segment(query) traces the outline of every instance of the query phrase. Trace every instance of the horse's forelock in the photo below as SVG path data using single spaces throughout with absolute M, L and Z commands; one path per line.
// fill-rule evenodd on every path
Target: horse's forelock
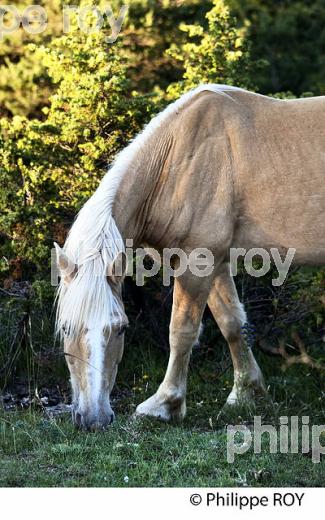
M 111 270 L 112 264 L 119 253 L 125 251 L 123 241 L 112 216 L 98 235 L 85 227 L 79 241 L 76 238 L 76 234 L 73 228 L 67 241 L 65 250 L 77 267 L 75 274 L 68 283 L 62 277 L 57 292 L 56 332 L 61 336 L 66 333 L 75 338 L 87 328 L 97 326 L 111 328 L 116 321 L 121 321 L 123 314 L 120 301 L 107 280 L 107 275 Z

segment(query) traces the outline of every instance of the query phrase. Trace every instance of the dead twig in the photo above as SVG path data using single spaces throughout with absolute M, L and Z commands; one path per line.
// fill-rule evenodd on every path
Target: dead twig
M 325 365 L 318 361 L 313 359 L 308 353 L 306 347 L 297 332 L 292 332 L 292 338 L 300 354 L 295 356 L 289 355 L 285 347 L 285 343 L 280 341 L 280 355 L 284 358 L 285 362 L 284 363 L 284 367 L 288 367 L 298 363 L 307 365 L 314 369 L 321 370 L 325 370 Z M 291 347 L 296 348 L 292 345 L 287 345 Z

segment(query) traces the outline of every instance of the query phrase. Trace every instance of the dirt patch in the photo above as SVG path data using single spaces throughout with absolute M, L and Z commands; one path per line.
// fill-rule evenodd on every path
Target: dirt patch
M 17 383 L 16 385 L 4 391 L 0 396 L 0 406 L 6 411 L 15 411 L 25 409 L 32 407 L 41 408 L 46 408 L 46 410 L 56 415 L 63 412 L 70 411 L 71 405 L 69 404 L 70 400 L 70 391 L 62 388 L 58 385 L 52 386 L 44 386 L 40 388 L 31 388 L 27 385 L 23 383 Z

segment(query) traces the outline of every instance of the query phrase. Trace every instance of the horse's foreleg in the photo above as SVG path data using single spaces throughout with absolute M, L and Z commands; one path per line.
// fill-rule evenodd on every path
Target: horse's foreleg
M 197 340 L 199 333 L 201 320 L 210 290 L 213 277 L 200 278 L 186 273 L 175 280 L 173 296 L 173 304 L 170 328 L 170 357 L 165 377 L 156 394 L 151 397 L 137 407 L 137 414 L 153 416 L 165 421 L 174 419 L 179 420 L 185 416 L 186 410 L 186 390 L 188 366 L 192 347 Z
M 228 343 L 234 367 L 234 383 L 233 388 L 227 400 L 227 404 L 236 404 L 251 401 L 256 395 L 265 394 L 265 388 L 261 371 L 257 363 L 251 350 L 247 345 L 244 339 L 242 327 L 246 322 L 246 315 L 243 307 L 239 300 L 236 288 L 232 277 L 229 270 L 229 264 L 223 264 L 219 270 L 217 275 L 213 283 L 208 300 L 208 305 L 224 337 Z

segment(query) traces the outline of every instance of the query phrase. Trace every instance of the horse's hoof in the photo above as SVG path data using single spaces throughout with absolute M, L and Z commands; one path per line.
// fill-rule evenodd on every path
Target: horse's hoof
M 135 416 L 141 417 L 145 416 L 154 418 L 163 422 L 180 421 L 184 418 L 185 414 L 186 408 L 185 402 L 173 406 L 170 402 L 162 401 L 157 396 L 157 394 L 155 394 L 142 403 L 138 405 L 136 409 Z
M 245 405 L 248 406 L 252 406 L 256 404 L 256 402 L 263 398 L 267 397 L 268 394 L 263 381 L 257 381 L 255 382 L 251 382 L 246 385 L 239 386 L 235 385 L 227 399 L 225 406 L 234 407 Z

